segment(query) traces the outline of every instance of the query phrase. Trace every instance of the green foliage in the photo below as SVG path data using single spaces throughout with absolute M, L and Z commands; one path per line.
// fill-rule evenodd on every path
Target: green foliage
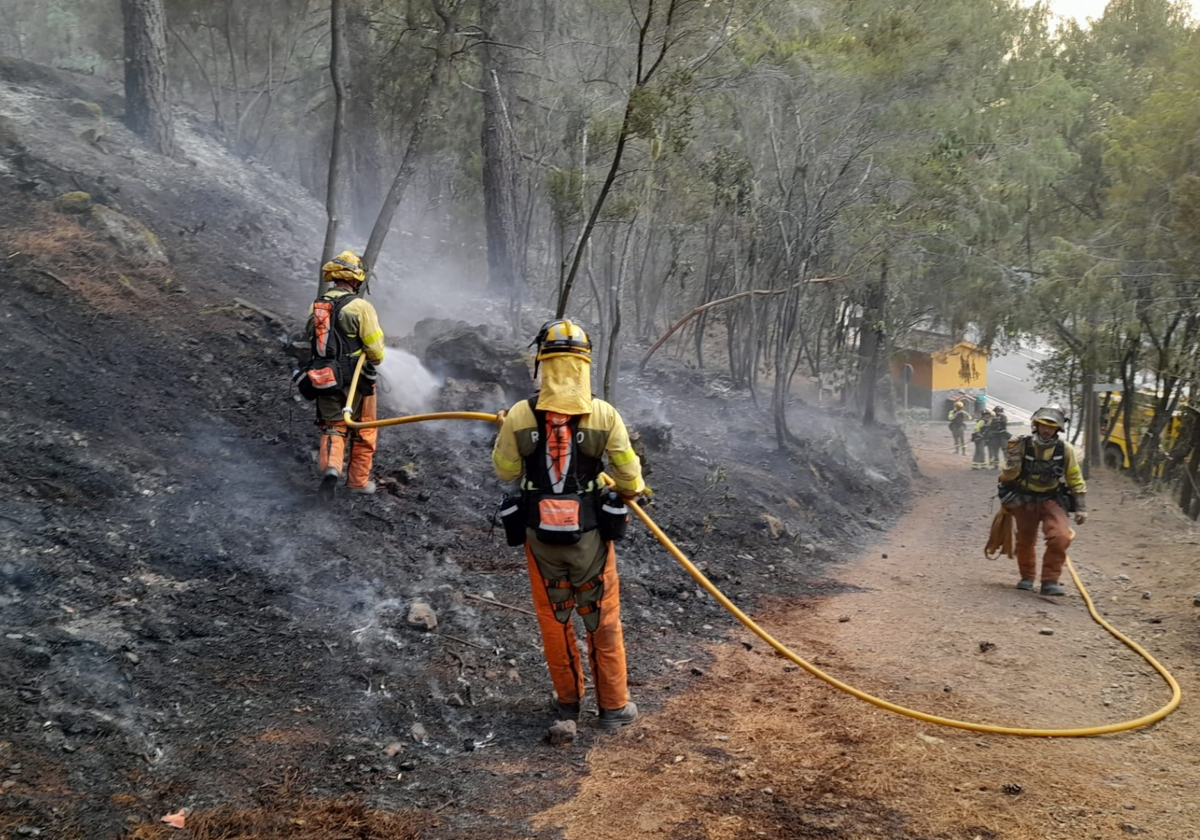
M 1200 36 L 1178 0 L 1113 0 L 1093 26 L 1057 25 L 1045 5 L 1009 0 L 819 0 L 809 3 L 720 0 L 681 3 L 669 33 L 660 13 L 651 22 L 643 72 L 668 43 L 667 58 L 647 84 L 636 77 L 638 39 L 648 0 L 504 0 L 494 39 L 508 74 L 501 81 L 517 171 L 513 186 L 529 254 L 526 299 L 536 306 L 558 290 L 563 246 L 576 238 L 604 181 L 623 125 L 628 139 L 588 262 L 596 281 L 581 304 L 602 334 L 620 308 L 646 339 L 700 304 L 749 290 L 776 291 L 695 321 L 728 330 L 730 357 L 741 343 L 758 368 L 824 377 L 837 369 L 854 385 L 862 334 L 898 343 L 913 329 L 937 329 L 1000 346 L 1030 333 L 1056 346 L 1056 369 L 1114 377 L 1148 372 L 1200 386 L 1197 340 L 1188 318 L 1200 305 Z M 167 0 L 173 91 L 209 117 L 235 149 L 264 158 L 320 193 L 329 134 L 327 8 L 309 0 L 238 3 Z M 395 171 L 428 70 L 440 20 L 429 0 L 349 0 L 355 101 L 371 104 L 357 115 L 383 171 Z M 482 230 L 480 4 L 445 0 L 458 13 L 452 70 L 419 170 L 420 189 L 448 228 Z M 119 76 L 120 23 L 111 0 L 22 0 L 22 15 L 0 21 L 0 48 Z
M 548 198 L 555 218 L 560 225 L 577 221 L 582 217 L 584 196 L 583 191 L 583 172 L 578 169 L 555 169 L 546 172 L 545 181 Z
M 751 163 L 744 154 L 723 146 L 717 148 L 712 156 L 703 164 L 702 171 L 711 183 L 715 201 L 742 210 L 746 210 L 751 197 L 753 168 Z
M 635 86 L 629 95 L 629 119 L 627 128 L 629 137 L 653 138 L 658 136 L 658 124 L 666 116 L 670 103 L 660 90 L 642 86 Z

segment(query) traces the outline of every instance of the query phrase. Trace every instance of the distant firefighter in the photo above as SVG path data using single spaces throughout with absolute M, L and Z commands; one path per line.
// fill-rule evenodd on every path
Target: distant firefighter
M 966 448 L 965 429 L 970 416 L 966 410 L 962 401 L 956 401 L 948 416 L 950 430 L 952 434 L 956 454 L 967 455 Z
M 974 446 L 974 451 L 971 466 L 972 470 L 982 470 L 987 468 L 987 454 L 986 450 L 989 430 L 994 416 L 990 410 L 985 409 L 979 419 L 975 422 L 970 439 Z
M 1005 448 L 1011 436 L 1008 430 L 1008 419 L 1002 406 L 997 406 L 991 423 L 986 433 L 986 440 L 988 452 L 988 468 L 995 469 L 1000 467 L 999 458 L 1001 450 Z
M 377 486 L 370 476 L 376 445 L 377 429 L 350 430 L 345 421 L 343 410 L 354 369 L 360 355 L 366 354 L 367 359 L 356 393 L 351 419 L 358 423 L 376 420 L 375 367 L 382 363 L 384 356 L 384 336 L 375 308 L 358 294 L 366 279 L 361 260 L 351 251 L 345 251 L 322 266 L 323 279 L 334 286 L 312 304 L 306 330 L 312 345 L 312 361 L 306 370 L 296 374 L 300 392 L 317 403 L 317 425 L 321 431 L 318 462 L 321 479 L 319 494 L 326 499 L 332 499 L 343 472 L 347 442 L 350 446 L 347 488 L 353 494 L 374 494 Z

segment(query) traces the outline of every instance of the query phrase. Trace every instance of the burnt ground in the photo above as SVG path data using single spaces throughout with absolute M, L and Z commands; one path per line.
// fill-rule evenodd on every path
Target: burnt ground
M 673 695 L 635 731 L 592 749 L 578 793 L 530 820 L 550 837 L 559 828 L 567 840 L 798 838 L 924 838 L 928 840 L 1104 840 L 1133 837 L 1198 840 L 1200 723 L 1194 699 L 1200 687 L 1200 614 L 1193 595 L 1200 530 L 1170 502 L 1121 476 L 1096 469 L 1089 479 L 1089 520 L 1077 529 L 1067 596 L 1054 598 L 1016 590 L 1016 563 L 1008 558 L 984 559 L 981 550 L 994 510 L 994 473 L 969 470 L 967 458 L 953 454 L 944 422 L 909 428 L 921 469 L 910 510 L 855 560 L 828 569 L 847 589 L 819 600 L 761 599 L 753 617 L 771 634 L 827 673 L 879 698 L 958 721 L 1057 730 L 1112 725 L 1134 728 L 1094 738 L 1018 737 L 944 726 L 882 711 L 807 675 L 738 625 L 728 631 L 738 644 L 710 646 L 704 675 Z M 1173 693 L 1160 674 L 1091 618 L 1080 595 L 1084 586 L 1103 618 L 1144 648 L 1178 680 L 1183 703 L 1153 726 L 1143 717 L 1167 706 Z
M 56 128 L 65 101 L 83 96 L 119 107 L 95 82 L 10 63 L 1 68 L 10 119 L 0 169 L 0 287 L 4 457 L 0 459 L 0 769 L 0 837 L 156 837 L 174 830 L 158 825 L 160 815 L 188 808 L 190 836 L 487 838 L 560 835 L 527 819 L 569 798 L 588 773 L 588 751 L 606 742 L 586 720 L 576 745 L 561 750 L 544 744 L 549 688 L 533 618 L 480 597 L 525 610 L 529 600 L 522 558 L 491 533 L 487 515 L 503 489 L 490 475 L 491 428 L 463 423 L 385 429 L 375 470 L 390 492 L 325 507 L 315 504 L 311 407 L 293 400 L 286 349 L 308 260 L 295 257 L 298 242 L 311 242 L 315 206 L 264 173 L 238 169 L 198 133 L 183 131 L 189 162 L 157 164 L 114 124 L 109 131 L 125 152 L 91 150 Z M 807 445 L 782 457 L 773 446 L 768 418 L 710 376 L 664 358 L 642 379 L 629 370 L 618 402 L 634 429 L 671 427 L 672 443 L 647 448 L 654 517 L 733 600 L 751 609 L 762 596 L 804 604 L 843 587 L 826 574 L 904 506 L 913 463 L 900 433 L 886 428 L 867 434 L 840 418 L 799 409 L 794 424 L 808 433 Z M 639 526 L 619 550 L 632 691 L 648 716 L 704 676 L 716 647 L 742 645 L 726 636 L 733 620 L 691 582 Z M 134 265 L 95 232 L 49 205 L 56 194 L 81 187 L 146 223 L 173 257 L 168 269 Z M 428 601 L 440 619 L 432 632 L 407 625 L 407 609 Z M 236 295 L 286 314 L 284 323 L 231 304 Z M 404 301 L 403 280 L 390 295 Z

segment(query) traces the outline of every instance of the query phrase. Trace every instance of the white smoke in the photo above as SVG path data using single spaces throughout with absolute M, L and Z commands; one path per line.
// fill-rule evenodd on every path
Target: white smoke
M 384 363 L 378 370 L 377 391 L 379 395 L 380 417 L 432 412 L 438 391 L 443 383 L 428 370 L 414 354 L 399 348 L 387 347 Z

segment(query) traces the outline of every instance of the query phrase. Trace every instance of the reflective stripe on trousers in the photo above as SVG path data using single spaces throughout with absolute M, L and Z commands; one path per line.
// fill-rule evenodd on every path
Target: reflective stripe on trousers
M 535 539 L 531 531 L 527 532 L 526 551 L 532 594 L 552 683 L 560 703 L 574 703 L 584 695 L 584 676 L 581 657 L 571 616 L 572 608 L 578 608 L 584 620 L 589 661 L 599 709 L 622 709 L 628 702 L 626 657 L 620 618 L 619 583 L 613 543 L 601 541 L 596 530 L 585 532 L 579 544 L 568 546 L 547 545 Z
M 347 485 L 351 488 L 363 487 L 368 482 L 376 448 L 378 430 L 374 428 L 351 431 L 344 421 L 318 420 L 322 433 L 319 450 L 319 471 L 323 476 L 328 468 L 334 468 L 340 475 L 344 470 L 346 442 L 349 436 L 351 449 Z M 368 422 L 377 419 L 376 396 L 370 395 L 362 398 L 357 412 L 353 419 L 357 422 Z

